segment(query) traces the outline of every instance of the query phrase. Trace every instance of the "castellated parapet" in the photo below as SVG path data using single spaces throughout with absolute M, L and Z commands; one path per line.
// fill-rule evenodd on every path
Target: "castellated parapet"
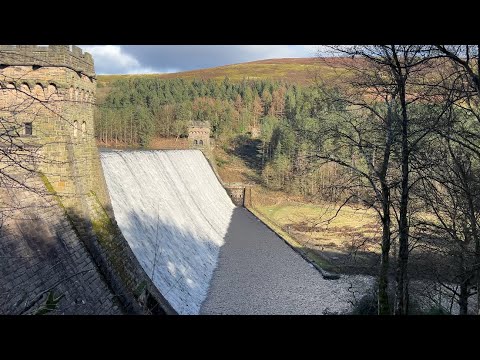
M 95 77 L 93 58 L 89 53 L 85 53 L 78 47 L 74 45 L 71 48 L 67 45 L 52 45 L 48 46 L 28 45 L 0 45 L 0 66 L 5 65 L 37 66 L 58 67 L 68 68 L 77 72 L 82 73 L 90 77 Z

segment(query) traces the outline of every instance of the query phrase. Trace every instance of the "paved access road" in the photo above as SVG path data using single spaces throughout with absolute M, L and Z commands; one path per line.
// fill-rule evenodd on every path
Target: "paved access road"
M 243 208 L 235 208 L 225 240 L 225 244 L 221 247 L 217 266 L 213 274 L 207 296 L 200 309 L 200 314 L 323 314 L 325 310 L 329 312 L 344 312 L 350 308 L 349 299 L 352 299 L 351 291 L 355 291 L 357 297 L 371 285 L 372 278 L 364 276 L 343 276 L 338 280 L 324 280 L 319 272 L 247 210 Z

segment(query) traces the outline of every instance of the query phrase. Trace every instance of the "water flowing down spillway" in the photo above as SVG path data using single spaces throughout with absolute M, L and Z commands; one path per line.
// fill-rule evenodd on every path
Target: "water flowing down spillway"
M 169 150 L 167 151 L 114 151 L 101 153 L 101 160 L 117 223 L 133 251 L 146 272 L 160 291 L 179 314 L 198 314 L 202 303 L 206 296 L 210 280 L 217 261 L 220 246 L 222 246 L 235 208 L 228 195 L 216 177 L 203 154 L 197 150 Z

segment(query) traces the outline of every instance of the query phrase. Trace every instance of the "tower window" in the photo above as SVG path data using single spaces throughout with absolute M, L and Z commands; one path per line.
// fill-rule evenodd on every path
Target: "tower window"
M 32 136 L 33 132 L 33 127 L 31 122 L 29 123 L 24 123 L 24 135 L 27 136 Z
M 73 135 L 76 139 L 77 136 L 78 130 L 78 122 L 76 121 L 74 121 L 73 126 Z
M 204 145 L 203 140 L 199 140 L 199 145 Z

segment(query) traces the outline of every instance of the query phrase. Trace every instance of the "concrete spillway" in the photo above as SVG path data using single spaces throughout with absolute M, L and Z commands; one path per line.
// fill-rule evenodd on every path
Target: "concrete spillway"
M 117 223 L 136 256 L 157 287 L 179 314 L 198 314 L 202 303 L 206 296 L 210 280 L 217 261 L 220 246 L 224 245 L 224 240 L 235 207 L 213 172 L 203 154 L 197 150 L 172 150 L 170 151 L 145 151 L 105 152 L 101 153 L 101 160 Z
M 328 281 L 288 245 L 245 209 L 235 207 L 216 177 L 202 153 L 194 150 L 175 150 L 171 151 L 149 151 L 105 152 L 100 155 L 117 222 L 137 258 L 162 294 L 179 314 L 321 314 L 327 312 L 341 312 L 349 310 L 352 291 L 356 292 L 358 297 L 372 284 L 372 278 L 362 276 L 343 276 L 340 280 Z

